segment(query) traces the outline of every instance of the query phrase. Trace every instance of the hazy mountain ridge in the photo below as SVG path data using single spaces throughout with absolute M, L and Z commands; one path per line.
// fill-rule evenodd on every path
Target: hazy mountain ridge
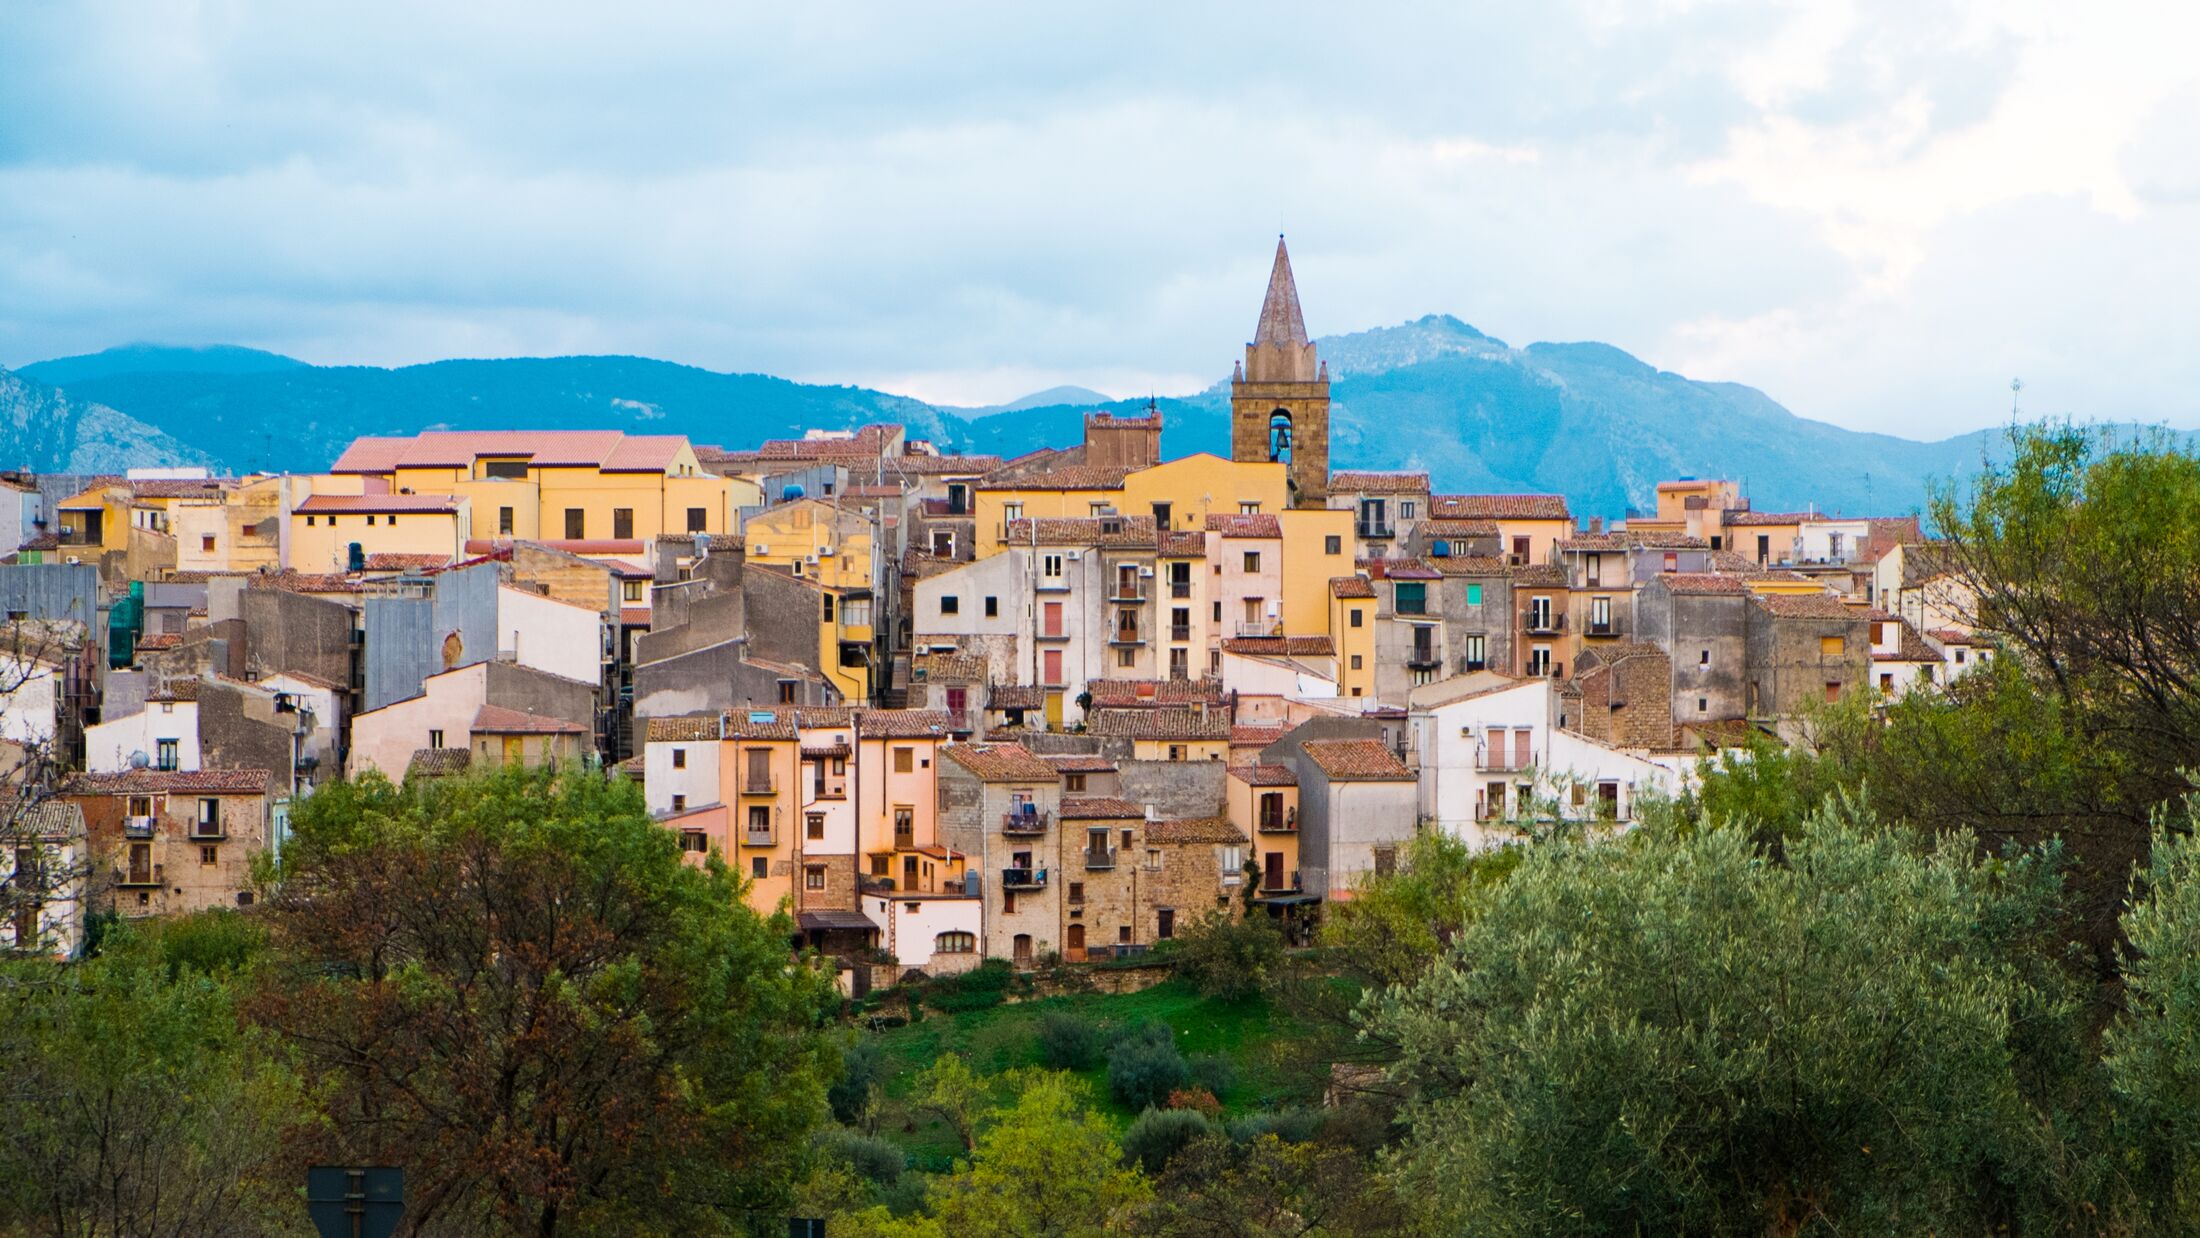
M 1318 341 L 1333 378 L 1332 466 L 1339 468 L 1426 468 L 1440 489 L 1553 491 L 1567 495 L 1578 515 L 1615 515 L 1651 504 L 1656 482 L 1684 475 L 1741 479 L 1758 507 L 1892 515 L 1919 507 L 1929 482 L 1970 473 L 1999 436 L 1985 431 L 1928 444 L 1801 419 L 1755 388 L 1664 372 L 1612 346 L 1588 341 L 1511 346 L 1445 314 Z M 27 378 L 67 377 L 67 391 L 53 407 L 67 451 L 48 446 L 36 460 L 166 463 L 209 459 L 228 469 L 323 469 L 354 437 L 435 429 L 614 427 L 736 448 L 814 428 L 848 428 L 872 421 L 900 421 L 946 450 L 1013 454 L 1076 441 L 1087 410 L 1143 411 L 1144 399 L 1103 402 L 1087 388 L 1056 388 L 989 408 L 951 408 L 861 387 L 819 385 L 624 356 L 454 360 L 394 369 L 314 366 L 248 348 L 176 349 L 135 346 L 22 367 Z M 1167 454 L 1228 450 L 1227 380 L 1191 397 L 1162 399 Z
M 110 407 L 75 399 L 42 383 L 0 369 L 0 446 L 0 466 L 38 472 L 111 473 L 130 467 L 212 464 L 211 456 L 192 449 L 158 429 Z

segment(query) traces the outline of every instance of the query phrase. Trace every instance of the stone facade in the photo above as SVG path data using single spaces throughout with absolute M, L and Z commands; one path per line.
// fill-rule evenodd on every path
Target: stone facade
M 1292 506 L 1322 508 L 1328 503 L 1330 385 L 1304 327 L 1286 247 L 1280 239 L 1256 335 L 1231 383 L 1233 461 L 1242 462 L 1287 461 Z

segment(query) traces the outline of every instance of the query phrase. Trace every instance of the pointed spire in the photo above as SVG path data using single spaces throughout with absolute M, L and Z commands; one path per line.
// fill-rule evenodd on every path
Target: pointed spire
M 1308 341 L 1284 237 L 1280 233 L 1273 268 L 1253 342 L 1255 347 L 1272 344 L 1304 346 Z

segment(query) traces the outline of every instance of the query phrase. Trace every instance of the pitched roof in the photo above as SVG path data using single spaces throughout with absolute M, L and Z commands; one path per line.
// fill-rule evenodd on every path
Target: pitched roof
M 1722 513 L 1722 523 L 1727 526 L 1777 526 L 1798 524 L 1815 518 L 1809 512 L 1762 512 L 1740 509 L 1725 509 Z
M 916 709 L 871 709 L 856 715 L 856 726 L 859 736 L 887 738 L 946 738 L 951 728 L 950 718 L 944 711 Z
M 1077 546 L 1095 546 L 1129 548 L 1150 548 L 1156 544 L 1155 520 L 1151 515 L 1019 519 L 1008 522 L 1004 540 L 1008 545 Z
M 1251 722 L 1236 723 L 1232 728 L 1231 741 L 1234 745 L 1269 744 L 1281 738 L 1289 729 L 1286 725 Z
M 1234 638 L 1222 640 L 1221 647 L 1226 652 L 1249 656 L 1280 656 L 1319 657 L 1335 656 L 1333 639 L 1327 635 L 1299 635 L 1295 636 Z
M 1931 630 L 1930 635 L 1944 645 L 1971 646 L 1981 643 L 1975 635 L 1953 628 L 1939 628 Z
M 1661 573 L 1651 579 L 1662 583 L 1671 593 L 1699 595 L 1709 594 L 1738 595 L 1748 592 L 1746 585 L 1738 576 L 1708 573 Z
M 1431 515 L 1440 518 L 1483 519 L 1571 519 L 1564 496 L 1552 494 L 1460 494 L 1456 495 L 1432 495 L 1430 501 Z
M 1428 472 L 1339 471 L 1331 473 L 1330 493 L 1397 494 L 1412 495 L 1429 493 L 1430 479 Z
M 465 748 L 442 748 L 424 747 L 414 751 L 407 765 L 404 777 L 409 778 L 425 776 L 430 777 L 461 774 L 470 769 L 471 751 Z
M 1875 651 L 1872 656 L 1874 661 L 1901 662 L 1938 662 L 1940 657 L 1926 643 L 1915 627 L 1907 620 L 1894 620 L 1899 626 L 1897 650 L 1889 652 Z M 1882 623 L 1887 620 L 1874 620 Z
M 678 717 L 656 717 L 647 719 L 645 742 L 697 742 L 718 740 L 721 734 L 721 716 L 716 714 L 697 714 Z
M 275 572 L 257 573 L 247 577 L 249 587 L 272 589 L 305 594 L 332 593 L 356 593 L 360 591 L 359 582 L 354 578 L 338 573 L 315 574 L 284 570 Z
M 1043 687 L 1036 685 L 1008 684 L 993 684 L 989 686 L 987 709 L 1037 709 L 1043 707 L 1045 695 Z
M 1226 711 L 1219 709 L 1202 710 L 1181 706 L 1148 708 L 1097 708 L 1088 713 L 1087 730 L 1095 735 L 1151 740 L 1224 740 L 1230 736 L 1231 724 Z
M 1205 539 L 1202 531 L 1165 531 L 1158 535 L 1158 552 L 1162 557 L 1185 558 L 1205 557 Z
M 725 712 L 721 719 L 721 737 L 725 739 L 770 740 L 793 740 L 796 736 L 796 711 L 792 708 L 759 707 L 751 709 L 733 709 Z
M 300 514 L 454 513 L 460 500 L 448 496 L 411 494 L 383 494 L 379 495 L 312 495 L 296 506 L 295 511 Z
M 442 567 L 450 563 L 450 556 L 430 553 L 413 553 L 379 552 L 366 554 L 364 566 L 367 571 L 410 571 Z
M 1495 537 L 1501 533 L 1496 521 L 1488 519 L 1437 518 L 1421 521 L 1418 527 L 1421 532 L 1432 537 L 1459 538 Z
M 471 727 L 474 732 L 498 734 L 586 734 L 586 728 L 564 719 L 532 714 L 486 703 L 478 710 Z
M 1205 531 L 1217 533 L 1224 538 L 1247 538 L 1274 539 L 1282 536 L 1279 518 L 1272 514 L 1236 514 L 1212 513 L 1205 518 Z
M 1295 786 L 1297 782 L 1297 773 L 1291 766 L 1279 764 L 1252 764 L 1231 767 L 1228 772 L 1229 776 L 1253 786 Z
M 942 754 L 986 782 L 1053 782 L 1059 774 L 1054 766 L 1038 758 L 1019 743 L 1001 744 L 949 744 L 941 750 Z
M 1087 688 L 1094 707 L 1121 706 L 1126 707 L 1192 704 L 1201 702 L 1220 703 L 1225 695 L 1221 681 L 1209 678 L 1194 679 L 1141 680 L 1125 679 L 1088 681 Z
M 1622 530 L 1603 534 L 1583 534 L 1558 541 L 1557 546 L 1563 552 L 1615 552 L 1639 548 L 1672 550 L 1689 549 L 1709 550 L 1709 543 L 1704 539 L 1685 534 L 1661 530 L 1647 530 L 1636 532 Z
M 1371 581 L 1367 577 L 1355 575 L 1347 577 L 1333 577 L 1330 582 L 1330 588 L 1333 598 L 1374 598 L 1376 594 Z
M 1145 830 L 1145 838 L 1148 843 L 1169 844 L 1242 844 L 1248 841 L 1247 836 L 1225 818 L 1209 817 L 1192 819 L 1167 819 L 1149 822 Z
M 185 792 L 216 794 L 266 794 L 272 775 L 265 769 L 225 769 L 186 771 L 165 771 L 147 769 L 118 772 L 77 774 L 64 785 L 66 794 L 103 794 Z
M 980 481 L 977 488 L 987 490 L 1120 490 L 1125 477 L 1132 470 L 1120 467 L 1085 465 L 1069 465 L 1053 468 L 1028 476 L 1001 477 L 990 475 Z
M 1554 564 L 1532 564 L 1512 567 L 1509 574 L 1514 584 L 1544 588 L 1565 588 L 1568 584 L 1564 569 Z
M 1837 597 L 1829 593 L 1813 594 L 1754 594 L 1751 599 L 1753 604 L 1776 618 L 1825 619 L 1852 620 L 1863 623 L 1862 616 L 1851 609 Z
M 913 669 L 923 670 L 927 680 L 958 683 L 983 683 L 988 675 L 987 659 L 982 655 L 962 653 L 930 653 L 915 656 L 912 663 Z
M 1309 741 L 1301 746 L 1305 754 L 1330 779 L 1336 781 L 1378 780 L 1383 781 L 1412 780 L 1414 776 L 1381 741 L 1374 739 Z
M 1114 761 L 1099 754 L 1070 753 L 1042 755 L 1040 759 L 1062 773 L 1098 773 L 1115 772 L 1117 767 Z
M 1144 818 L 1144 807 L 1119 797 L 1074 796 L 1062 798 L 1058 815 L 1065 820 L 1111 820 Z

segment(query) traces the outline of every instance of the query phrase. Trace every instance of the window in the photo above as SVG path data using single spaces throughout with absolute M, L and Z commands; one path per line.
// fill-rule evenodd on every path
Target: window
M 1250 574 L 1257 574 L 1260 570 L 1260 557 L 1259 552 L 1244 552 L 1243 557 L 1243 572 Z
M 834 620 L 834 606 L 835 598 L 833 594 L 821 594 L 821 617 L 823 622 L 829 623 Z
M 1597 587 L 1601 585 L 1601 554 L 1592 553 L 1583 555 L 1583 560 L 1585 575 L 1585 583 L 1591 587 Z
M 175 771 L 179 769 L 179 741 L 174 739 L 159 739 L 156 744 L 156 768 L 163 771 Z
M 827 877 L 825 865 L 805 865 L 804 885 L 806 890 L 817 891 L 822 891 L 826 889 Z
M 1478 583 L 1469 583 L 1466 588 L 1466 603 L 1471 606 L 1480 606 L 1483 601 L 1483 586 Z
M 1531 649 L 1527 665 L 1527 674 L 1531 676 L 1545 676 L 1550 674 L 1552 661 L 1550 646 L 1538 645 Z
M 617 539 L 633 539 L 633 508 L 613 508 L 612 515 L 613 537 Z
M 1073 881 L 1068 884 L 1067 902 L 1072 905 L 1081 905 L 1084 901 L 1084 887 L 1082 881 Z
M 1261 504 L 1257 501 L 1239 501 L 1240 515 L 1256 515 L 1260 513 Z
M 825 839 L 825 816 L 821 813 L 810 813 L 805 816 L 805 835 L 808 840 L 816 841 Z
M 686 527 L 688 532 L 693 533 L 705 532 L 707 525 L 707 509 L 700 507 L 691 507 L 686 509 Z
M 1130 828 L 1124 828 L 1120 831 L 1121 845 L 1126 850 L 1130 848 L 1134 845 L 1134 830 Z
M 201 546 L 202 552 L 211 553 L 216 549 L 216 538 L 212 535 L 202 535 L 201 540 Z
M 671 767 L 677 769 L 683 769 L 687 768 L 686 758 L 687 754 L 685 748 L 674 748 L 671 752 Z
M 483 476 L 487 478 L 514 480 L 523 480 L 527 478 L 528 461 L 523 459 L 484 460 L 482 468 Z
M 1395 874 L 1396 866 L 1397 848 L 1392 845 L 1381 845 L 1373 848 L 1373 856 L 1374 872 L 1379 876 L 1389 876 Z
M 202 866 L 213 866 L 219 863 L 219 849 L 217 845 L 211 844 L 204 844 L 199 849 L 199 858 Z
M 671 811 L 676 813 L 685 811 L 687 804 L 687 797 L 683 794 L 674 794 L 671 798 Z
M 1212 617 L 1213 621 L 1219 623 L 1222 618 L 1222 602 L 1217 600 L 1212 603 Z
M 777 684 L 778 692 L 778 702 L 784 704 L 791 704 L 796 702 L 796 680 L 778 680 Z
M 1530 598 L 1527 616 L 1529 629 L 1539 631 L 1548 631 L 1553 629 L 1552 615 L 1552 599 L 1546 595 Z
M 914 749 L 906 746 L 898 746 L 893 749 L 893 768 L 896 773 L 911 773 L 914 768 Z
M 1703 697 L 1699 697 L 1697 703 L 1697 710 L 1700 714 L 1708 712 L 1708 699 Z
M 1348 608 L 1348 616 L 1349 626 L 1353 628 L 1359 628 L 1363 626 L 1363 610 L 1358 607 Z
M 569 508 L 564 510 L 564 537 L 569 540 L 580 540 L 585 538 L 585 510 L 577 508 Z
M 1418 581 L 1407 582 L 1401 581 L 1394 584 L 1394 612 L 1403 615 L 1426 615 L 1426 583 Z
M 310 514 L 305 517 L 305 523 L 307 527 L 315 527 L 316 517 Z M 332 526 L 333 524 L 333 516 L 332 518 Z
M 1088 775 L 1081 773 L 1073 773 L 1067 775 L 1065 779 L 1065 790 L 1071 793 L 1082 793 L 1086 791 Z
M 985 596 L 984 601 L 984 615 L 988 618 L 998 618 L 998 598 L 994 596 Z
M 934 953 L 974 953 L 976 949 L 976 940 L 974 935 L 965 931 L 946 931 L 935 936 Z
M 1057 553 L 1050 553 L 1042 556 L 1042 576 L 1048 579 L 1060 579 L 1063 574 L 1063 556 Z
M 153 815 L 153 798 L 148 795 L 132 795 L 128 797 L 127 810 L 128 815 L 135 817 L 145 817 Z
M 954 533 L 953 529 L 932 529 L 930 538 L 932 554 L 937 557 L 952 558 L 955 552 Z
M 1763 565 L 1769 561 L 1769 535 L 1758 535 L 1756 539 L 1756 557 L 1759 564 Z
M 1332 555 L 1342 554 L 1342 540 L 1341 535 L 1327 535 L 1324 542 L 1325 554 Z
M 942 595 L 939 603 L 941 615 L 950 615 L 959 614 L 959 597 L 955 595 Z
M 1699 658 L 1699 666 L 1706 667 L 1710 664 L 1710 650 L 1708 648 L 1700 650 Z
M 498 534 L 504 536 L 512 536 L 515 531 L 515 510 L 509 506 L 501 506 L 498 510 Z
M 365 515 L 365 524 L 370 527 L 374 526 L 376 520 L 376 516 L 372 514 Z
M 201 798 L 198 802 L 198 823 L 201 834 L 218 834 L 221 829 L 221 803 L 219 799 L 211 798 Z
M 1157 910 L 1157 938 L 1165 940 L 1173 938 L 1174 932 L 1174 910 L 1169 908 L 1162 908 Z
M 1224 884 L 1238 884 L 1242 881 L 1243 855 L 1242 848 L 1237 846 L 1227 846 L 1220 849 L 1220 859 L 1221 879 Z
M 1024 516 L 1024 504 L 1019 501 L 1005 502 L 1003 508 L 1004 520 L 1010 521 L 1021 520 Z
M 1462 636 L 1462 651 L 1463 669 L 1470 671 L 1484 669 L 1486 665 L 1485 636 L 1478 634 Z
M 1824 684 L 1824 700 L 1829 703 L 1837 702 L 1841 686 L 1839 682 L 1829 681 Z
M 752 859 L 751 872 L 754 879 L 766 879 L 769 875 L 769 857 L 763 856 L 757 856 Z
M 644 590 L 646 582 L 639 579 L 630 579 L 622 582 L 622 595 L 625 601 L 638 603 L 645 600 Z
M 1820 638 L 1820 651 L 1822 656 L 1833 657 L 1840 657 L 1845 651 L 1845 638 L 1840 635 L 1827 635 Z
M 440 749 L 445 747 L 445 732 L 441 729 L 430 729 L 428 733 L 428 747 Z
M 1964 664 L 1966 660 L 1966 651 L 1960 648 L 1954 651 L 1954 662 L 1958 665 Z
M 1358 654 L 1353 654 L 1350 658 L 1350 669 L 1357 671 L 1363 669 L 1363 656 Z
M 1416 518 L 1417 506 L 1416 502 L 1412 500 L 1401 500 L 1399 504 L 1399 515 L 1402 520 L 1411 520 Z
M 1170 744 L 1168 748 L 1168 760 L 1173 761 L 1183 761 L 1185 754 L 1185 746 L 1180 744 Z
M 1132 935 L 1130 927 L 1126 925 L 1119 927 L 1118 934 L 1118 944 L 1131 944 L 1132 939 Z
M 1611 616 L 1611 598 L 1599 596 L 1591 599 L 1590 619 L 1591 631 L 1595 634 L 1608 634 L 1612 631 Z
M 1135 654 L 1136 650 L 1132 647 L 1122 647 L 1117 650 L 1117 662 L 1119 668 L 1135 668 L 1136 662 Z
M 1065 683 L 1062 651 L 1058 649 L 1047 649 L 1042 652 L 1042 674 L 1043 682 L 1048 685 L 1060 685 Z
M 1525 536 L 1517 536 L 1512 539 L 1511 561 L 1516 565 L 1523 565 L 1527 563 L 1529 558 L 1530 539 Z

